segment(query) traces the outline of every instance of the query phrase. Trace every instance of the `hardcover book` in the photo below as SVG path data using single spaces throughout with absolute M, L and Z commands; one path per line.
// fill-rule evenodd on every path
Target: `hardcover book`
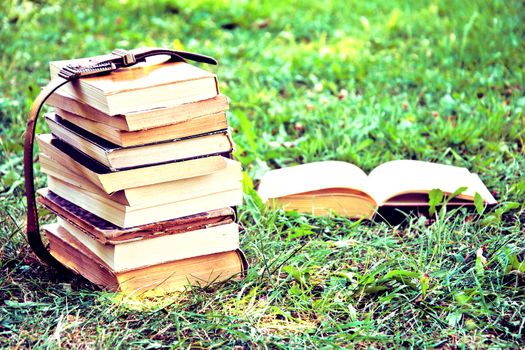
M 89 119 L 70 113 L 59 108 L 55 108 L 55 119 L 60 123 L 64 119 L 76 126 L 85 130 L 90 133 L 121 147 L 137 146 L 190 137 L 196 135 L 210 134 L 214 132 L 227 129 L 228 125 L 225 112 L 221 112 L 200 116 L 169 125 L 142 130 L 136 131 L 124 131 L 109 125 L 93 121 Z
M 53 134 L 75 148 L 112 170 L 116 170 L 169 162 L 218 153 L 231 152 L 233 148 L 233 143 L 226 129 L 206 134 L 200 134 L 180 139 L 133 147 L 121 147 L 91 133 L 65 120 L 61 120 L 52 114 L 47 114 L 46 120 Z
M 115 244 L 153 238 L 171 234 L 181 233 L 194 230 L 198 230 L 213 226 L 234 223 L 236 219 L 235 209 L 227 207 L 191 215 L 179 218 L 126 228 L 119 227 L 70 202 L 65 199 L 46 189 L 39 190 L 38 202 L 58 216 L 74 224 L 90 234 L 103 244 Z
M 221 94 L 209 99 L 188 103 L 166 107 L 156 107 L 148 110 L 132 112 L 114 115 L 110 115 L 103 112 L 90 105 L 76 99 L 61 90 L 58 90 L 50 96 L 46 103 L 51 106 L 55 107 L 57 111 L 61 111 L 81 117 L 100 124 L 107 125 L 113 128 L 124 131 L 135 131 L 161 127 L 181 123 L 189 122 L 191 119 L 206 115 L 216 114 L 227 110 L 229 106 L 227 97 Z
M 239 184 L 237 188 L 204 196 L 180 200 L 174 197 L 173 202 L 154 205 L 150 204 L 131 206 L 124 205 L 99 195 L 69 184 L 48 175 L 48 186 L 51 191 L 73 203 L 114 224 L 121 227 L 129 227 L 153 223 L 157 221 L 162 221 L 226 207 L 239 206 L 242 202 L 242 186 Z
M 226 167 L 229 153 L 225 153 L 181 161 L 118 171 L 114 171 L 72 147 L 63 141 L 49 134 L 43 134 L 35 136 L 43 154 L 75 173 L 85 178 L 90 182 L 108 194 L 121 190 L 200 176 L 210 174 Z
M 104 289 L 115 291 L 121 291 L 128 294 L 135 293 L 144 293 L 156 295 L 177 291 L 182 291 L 192 285 L 201 287 L 235 278 L 240 278 L 248 267 L 244 254 L 239 250 L 194 257 L 122 272 L 114 271 L 107 264 L 88 249 L 65 229 L 57 224 L 53 224 L 42 227 L 50 244 L 50 253 L 59 261 L 73 271 L 83 276 L 88 280 Z
M 226 191 L 238 188 L 241 186 L 242 177 L 241 164 L 231 159 L 225 159 L 226 163 L 225 167 L 209 174 L 171 181 L 120 190 L 109 194 L 82 176 L 64 166 L 42 153 L 40 156 L 41 171 L 46 174 L 65 182 L 69 184 L 96 194 L 107 199 L 127 206 L 150 205 L 158 205 L 172 202 L 175 200 L 182 200 L 205 196 L 209 194 Z
M 231 223 L 211 226 L 199 229 L 147 239 L 109 244 L 100 242 L 87 231 L 68 221 L 58 217 L 58 224 L 63 227 L 73 236 L 77 239 L 88 249 L 107 264 L 113 271 L 120 272 L 187 258 L 234 250 L 239 248 L 239 227 L 237 223 Z
M 140 63 L 128 68 L 123 68 L 110 74 L 82 78 L 64 86 L 61 90 L 76 99 L 92 106 L 108 115 L 115 115 L 143 111 L 204 100 L 212 98 L 220 94 L 216 75 L 200 68 L 184 62 L 167 62 L 160 65 L 158 61 L 150 60 L 150 62 Z M 69 64 L 76 65 L 85 63 L 87 59 L 79 59 L 50 62 L 51 77 L 57 76 L 60 69 Z

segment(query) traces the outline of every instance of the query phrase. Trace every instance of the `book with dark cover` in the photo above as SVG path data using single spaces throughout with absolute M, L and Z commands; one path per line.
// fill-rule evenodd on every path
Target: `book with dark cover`
M 110 142 L 52 114 L 46 114 L 46 120 L 52 132 L 55 136 L 113 171 L 158 164 L 174 161 L 179 161 L 191 158 L 213 154 L 233 151 L 233 143 L 227 130 L 222 130 L 161 142 L 146 145 L 123 147 Z
M 36 200 L 42 205 L 64 219 L 80 227 L 92 235 L 96 239 L 105 244 L 113 244 L 152 238 L 172 234 L 201 229 L 206 227 L 234 222 L 236 218 L 234 209 L 229 207 L 188 216 L 171 220 L 162 221 L 128 228 L 122 228 L 109 222 L 74 204 L 46 189 L 39 190 L 39 196 Z
M 35 136 L 41 151 L 49 157 L 76 173 L 85 177 L 95 185 L 102 189 L 107 193 L 112 193 L 123 189 L 143 186 L 209 174 L 227 166 L 225 158 L 231 158 L 231 152 L 221 152 L 199 157 L 194 157 L 182 160 L 118 171 L 114 171 L 74 148 L 65 142 L 49 134 L 43 134 Z

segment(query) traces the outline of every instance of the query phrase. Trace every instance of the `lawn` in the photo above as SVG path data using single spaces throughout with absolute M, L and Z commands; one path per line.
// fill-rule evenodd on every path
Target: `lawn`
M 260 2 L 239 1 L 27 1 L 5 0 L 0 15 L 0 202 L 0 347 L 25 348 L 334 348 L 440 347 L 445 348 L 516 348 L 525 346 L 525 227 L 525 63 L 525 7 L 522 1 L 266 1 Z M 245 279 L 159 298 L 139 298 L 104 292 L 80 278 L 61 276 L 35 259 L 24 240 L 25 208 L 22 170 L 22 147 L 26 115 L 39 90 L 48 81 L 47 61 L 107 53 L 116 47 L 131 48 L 143 46 L 166 46 L 216 56 L 221 90 L 231 98 L 230 120 L 237 149 L 234 156 L 244 164 L 246 201 L 239 211 L 245 231 L 241 241 L 252 267 Z M 267 169 L 326 159 L 352 162 L 367 171 L 392 159 L 418 159 L 462 166 L 479 174 L 501 204 L 481 213 L 464 211 L 442 212 L 432 224 L 419 217 L 408 217 L 403 225 L 350 221 L 343 218 L 320 218 L 265 209 L 253 190 Z M 45 186 L 45 176 L 38 175 L 37 186 Z M 39 123 L 40 132 L 47 130 L 44 122 Z

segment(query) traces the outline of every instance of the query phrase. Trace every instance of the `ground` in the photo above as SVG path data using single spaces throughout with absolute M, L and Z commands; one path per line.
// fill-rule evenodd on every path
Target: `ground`
M 83 2 L 7 1 L 0 16 L 0 131 L 0 202 L 0 346 L 16 348 L 253 348 L 387 348 L 391 347 L 516 348 L 524 346 L 525 283 L 524 276 L 525 168 L 524 7 L 521 1 L 298 1 L 264 1 L 264 5 L 245 1 L 99 1 Z M 94 55 L 129 47 L 164 46 L 216 56 L 221 90 L 231 98 L 230 120 L 237 149 L 235 156 L 245 167 L 245 202 L 238 212 L 246 230 L 241 242 L 252 266 L 246 278 L 209 288 L 196 288 L 181 295 L 144 299 L 103 292 L 80 278 L 60 276 L 33 257 L 24 238 L 25 206 L 23 197 L 22 146 L 26 115 L 33 99 L 48 79 L 47 61 Z M 463 166 L 479 174 L 500 203 L 496 208 L 479 212 L 443 212 L 432 225 L 423 218 L 409 217 L 402 226 L 299 215 L 264 209 L 253 189 L 267 169 L 326 159 L 349 161 L 368 171 L 387 160 L 416 159 Z M 44 187 L 45 177 L 39 174 L 37 184 Z

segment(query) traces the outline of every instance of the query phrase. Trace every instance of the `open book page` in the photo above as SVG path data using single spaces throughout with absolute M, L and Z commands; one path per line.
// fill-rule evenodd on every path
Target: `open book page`
M 492 195 L 480 178 L 477 174 L 471 174 L 472 178 L 471 189 L 475 192 L 479 193 L 483 199 L 487 204 L 497 204 L 497 201 Z
M 462 187 L 468 187 L 459 198 L 472 199 L 477 191 L 487 203 L 495 203 L 495 201 L 477 175 L 472 174 L 465 168 L 427 162 L 411 160 L 398 160 L 385 163 L 376 168 L 369 174 L 369 178 L 371 187 L 370 193 L 379 204 L 385 203 L 389 199 L 398 195 L 412 193 L 427 193 L 436 188 L 441 190 L 446 194 L 450 194 Z
M 345 188 L 362 192 L 368 193 L 368 177 L 361 169 L 354 165 L 349 163 L 338 161 L 322 161 L 269 171 L 264 176 L 259 187 L 258 191 L 263 201 L 270 199 L 319 190 L 337 188 Z

